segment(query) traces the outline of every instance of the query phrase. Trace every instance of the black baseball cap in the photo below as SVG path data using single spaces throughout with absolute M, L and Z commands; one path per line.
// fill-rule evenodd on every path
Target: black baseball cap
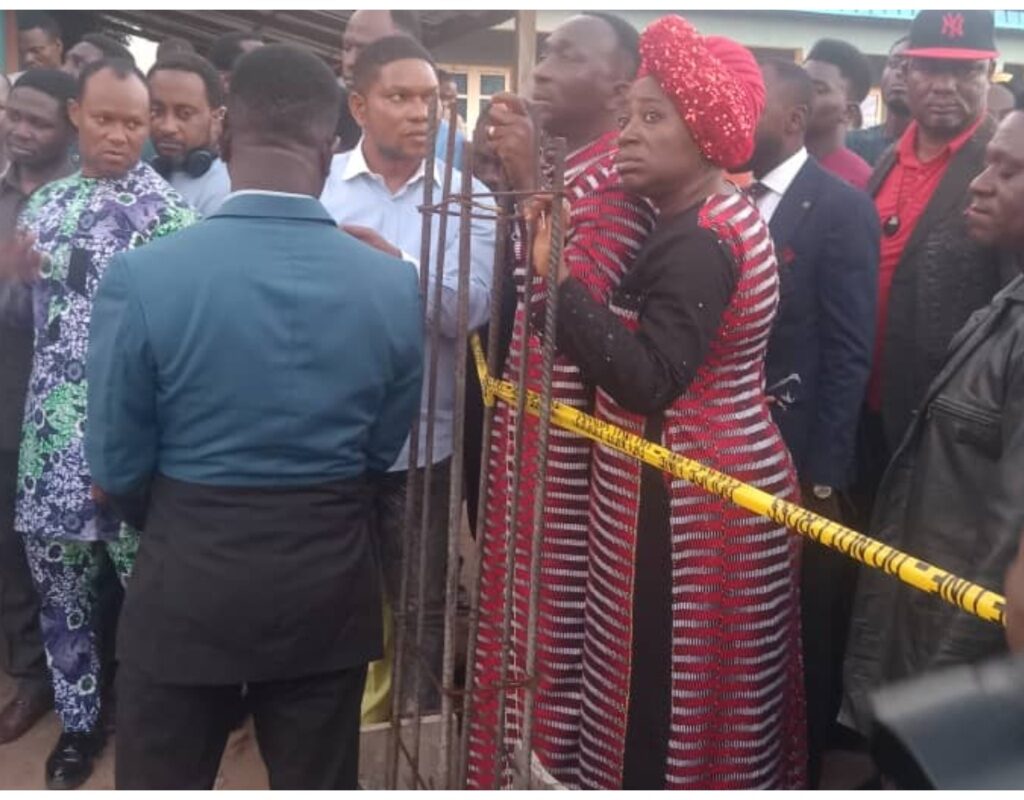
M 992 59 L 998 56 L 994 41 L 994 15 L 992 11 L 969 11 L 921 10 L 911 24 L 908 47 L 902 54 L 907 57 L 962 60 Z

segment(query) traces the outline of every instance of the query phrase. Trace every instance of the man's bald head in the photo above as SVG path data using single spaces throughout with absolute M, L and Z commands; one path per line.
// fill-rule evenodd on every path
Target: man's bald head
M 418 42 L 422 41 L 422 29 L 416 12 L 407 10 L 356 10 L 349 18 L 342 37 L 342 52 L 337 67 L 346 86 L 351 86 L 354 66 L 361 52 L 372 43 L 391 36 L 402 35 L 410 37 Z
M 531 97 L 539 120 L 549 133 L 566 137 L 571 143 L 584 144 L 616 126 L 616 118 L 623 106 L 626 93 L 635 76 L 639 60 L 637 46 L 632 27 L 623 20 L 603 13 L 586 13 L 571 17 L 553 30 L 542 46 L 538 63 L 532 74 Z

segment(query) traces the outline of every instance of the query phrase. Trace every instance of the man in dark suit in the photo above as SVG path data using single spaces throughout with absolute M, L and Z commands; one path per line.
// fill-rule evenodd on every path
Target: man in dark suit
M 810 76 L 795 64 L 774 60 L 763 65 L 767 96 L 766 108 L 759 125 L 751 167 L 755 181 L 748 189 L 769 225 L 778 256 L 781 286 L 780 307 L 766 357 L 767 384 L 776 421 L 793 456 L 801 481 L 804 504 L 832 519 L 840 519 L 837 491 L 845 489 L 852 473 L 856 427 L 870 368 L 880 231 L 871 198 L 821 167 L 803 145 L 813 86 Z M 839 706 L 842 655 L 857 565 L 838 553 L 811 544 L 803 550 L 802 583 L 804 654 L 809 723 L 810 778 L 814 787 L 820 770 L 820 757 Z
M 414 268 L 343 235 L 318 200 L 331 163 L 340 92 L 331 71 L 314 55 L 290 45 L 268 45 L 242 57 L 233 73 L 222 150 L 235 189 L 217 212 L 184 234 L 113 260 L 98 292 L 90 337 L 87 453 L 95 483 L 127 521 L 143 529 L 134 575 L 128 586 L 119 634 L 117 786 L 121 788 L 211 788 L 244 688 L 272 788 L 356 788 L 360 701 L 368 662 L 382 654 L 379 566 L 368 523 L 375 479 L 395 461 L 419 405 L 422 377 L 422 314 Z

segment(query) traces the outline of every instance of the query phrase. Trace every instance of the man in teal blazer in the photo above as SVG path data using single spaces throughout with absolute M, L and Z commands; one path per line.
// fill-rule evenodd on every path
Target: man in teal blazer
M 367 522 L 376 475 L 386 471 L 401 449 L 419 404 L 422 379 L 422 316 L 415 269 L 340 232 L 317 199 L 329 169 L 339 98 L 331 70 L 307 51 L 273 44 L 243 57 L 233 76 L 223 148 L 234 190 L 217 213 L 184 232 L 114 260 L 97 295 L 90 340 L 87 453 L 98 494 L 143 531 L 134 573 L 127 590 L 119 635 L 117 787 L 140 789 L 210 788 L 241 703 L 252 713 L 273 789 L 356 788 L 359 710 L 367 662 L 381 656 L 379 565 Z

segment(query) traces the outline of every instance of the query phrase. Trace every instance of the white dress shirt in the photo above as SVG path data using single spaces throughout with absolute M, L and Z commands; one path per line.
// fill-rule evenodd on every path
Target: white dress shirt
M 353 150 L 335 156 L 320 201 L 337 222 L 370 228 L 402 252 L 404 259 L 414 264 L 419 272 L 423 218 L 419 208 L 423 201 L 425 164 L 393 194 L 382 177 L 372 172 L 366 162 L 361 141 Z M 448 216 L 441 298 L 433 459 L 436 463 L 452 455 L 452 429 L 455 399 L 455 364 L 460 220 L 458 216 Z M 487 322 L 495 246 L 496 226 L 494 221 L 474 218 L 471 225 L 471 262 L 469 286 L 469 329 L 473 330 Z M 429 380 L 428 375 L 431 360 L 430 333 L 428 328 L 425 355 L 418 466 L 425 466 Z M 435 215 L 431 228 L 432 242 L 429 262 L 427 315 L 428 323 L 432 320 L 436 301 L 434 264 L 437 257 L 440 217 Z M 443 188 L 443 165 L 435 161 L 433 202 L 440 202 Z M 391 470 L 406 470 L 409 465 L 408 441 Z M 458 191 L 461 185 L 460 172 L 452 170 L 452 191 Z M 473 193 L 487 192 L 486 187 L 474 180 Z
M 755 202 L 766 224 L 770 222 L 784 195 L 809 157 L 806 148 L 802 148 L 758 180 L 767 190 Z

